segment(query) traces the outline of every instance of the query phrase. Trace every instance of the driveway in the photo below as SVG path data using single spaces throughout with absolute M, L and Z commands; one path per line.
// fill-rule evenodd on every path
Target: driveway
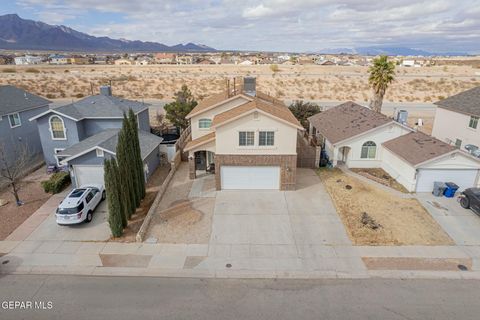
M 436 197 L 429 193 L 421 193 L 416 195 L 418 199 L 437 222 L 448 234 L 453 239 L 457 245 L 480 245 L 480 217 L 478 216 L 470 210 L 463 209 L 458 202 L 456 198 Z

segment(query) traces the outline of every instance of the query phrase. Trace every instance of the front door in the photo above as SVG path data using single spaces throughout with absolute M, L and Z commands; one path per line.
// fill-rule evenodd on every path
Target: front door
M 198 170 L 206 170 L 206 151 L 197 151 L 195 154 L 195 169 Z

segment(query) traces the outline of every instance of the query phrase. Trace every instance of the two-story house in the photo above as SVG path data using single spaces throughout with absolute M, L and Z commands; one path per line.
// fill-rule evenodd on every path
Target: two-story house
M 204 170 L 211 164 L 215 165 L 216 190 L 227 189 L 270 189 L 291 190 L 295 188 L 297 155 L 296 151 L 297 139 L 297 130 L 303 130 L 302 126 L 287 107 L 280 101 L 256 90 L 256 79 L 252 77 L 245 77 L 243 85 L 234 88 L 230 88 L 219 94 L 208 97 L 200 102 L 187 116 L 191 123 L 192 139 L 187 145 L 185 149 L 189 154 L 190 177 L 194 180 L 197 171 Z
M 42 113 L 49 109 L 50 101 L 19 88 L 9 85 L 4 85 L 0 87 L 0 147 L 4 149 L 7 162 L 10 163 L 17 157 L 16 151 L 20 152 L 19 146 L 25 147 L 33 161 L 41 158 L 42 151 L 41 147 L 39 134 L 36 125 L 27 121 L 32 117 Z
M 152 174 L 160 162 L 160 144 L 163 139 L 150 133 L 150 128 L 148 110 L 148 105 L 143 103 L 112 96 L 110 87 L 101 87 L 100 94 L 87 97 L 76 102 L 48 110 L 31 118 L 31 122 L 36 120 L 46 163 L 61 166 L 68 166 L 74 185 L 78 186 L 90 183 L 103 183 L 103 164 L 105 158 L 114 157 L 118 140 L 118 133 L 122 125 L 123 115 L 132 109 L 137 116 L 141 153 L 145 167 L 146 179 Z
M 480 147 L 480 126 L 479 122 L 480 116 L 480 87 L 476 87 L 460 93 L 435 103 L 437 106 L 433 128 L 432 135 L 446 143 L 454 145 L 458 148 L 462 148 L 466 145 L 471 144 Z

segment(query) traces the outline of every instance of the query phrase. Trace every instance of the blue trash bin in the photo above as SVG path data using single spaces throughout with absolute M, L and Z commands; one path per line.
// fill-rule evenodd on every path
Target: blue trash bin
M 444 192 L 444 196 L 448 198 L 453 198 L 456 192 L 459 188 L 459 186 L 452 182 L 448 182 L 444 184 L 446 185 L 446 187 Z

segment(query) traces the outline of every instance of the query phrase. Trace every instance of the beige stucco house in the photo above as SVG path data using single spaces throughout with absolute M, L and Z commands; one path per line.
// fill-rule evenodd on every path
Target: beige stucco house
M 437 106 L 433 128 L 432 135 L 437 138 L 449 144 L 454 145 L 459 148 L 464 148 L 466 145 L 471 144 L 480 147 L 480 127 L 479 123 L 480 115 L 480 87 L 476 87 L 435 103 Z
M 191 123 L 191 129 L 192 140 L 186 146 L 184 150 L 189 152 L 190 177 L 194 179 L 199 171 L 205 172 L 214 165 L 217 190 L 226 189 L 271 189 L 290 190 L 295 189 L 297 156 L 296 148 L 297 142 L 297 130 L 303 130 L 301 125 L 286 106 L 280 101 L 256 90 L 256 78 L 246 77 L 243 85 L 235 88 L 230 88 L 219 94 L 208 97 L 200 102 L 190 113 L 187 117 Z
M 390 118 L 353 102 L 348 102 L 308 118 L 310 122 L 310 133 L 317 136 L 317 140 L 321 142 L 328 157 L 333 166 L 343 164 L 350 168 L 381 168 L 399 182 L 410 192 L 429 192 L 433 190 L 433 181 L 454 182 L 462 189 L 479 185 L 480 160 L 471 155 L 433 137 L 417 131 Z

